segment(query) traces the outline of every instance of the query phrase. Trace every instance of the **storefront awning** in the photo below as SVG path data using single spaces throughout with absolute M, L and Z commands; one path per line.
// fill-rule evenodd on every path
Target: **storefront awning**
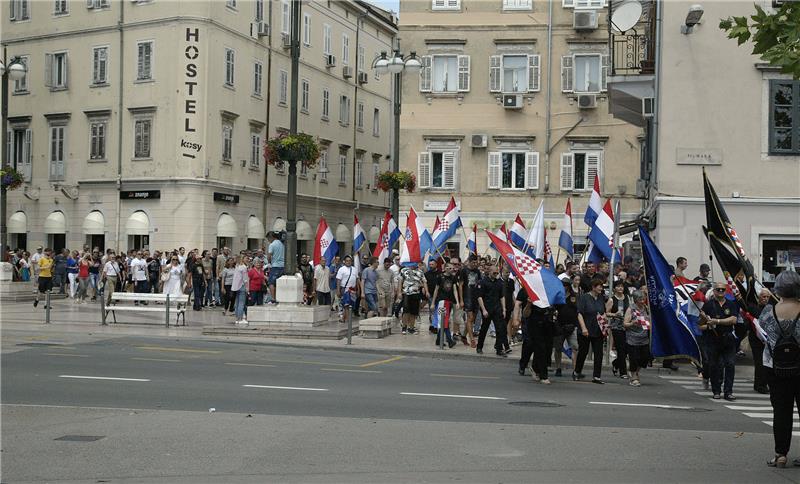
M 303 220 L 301 220 L 296 222 L 296 228 L 297 240 L 312 240 L 314 234 L 311 227 L 309 223 Z
M 8 224 L 8 233 L 17 234 L 22 234 L 27 233 L 27 217 L 25 213 L 21 211 L 16 211 L 10 218 Z
M 128 235 L 148 235 L 150 226 L 149 222 L 149 218 L 145 212 L 141 211 L 136 211 L 128 218 L 126 225 L 126 231 Z
M 286 222 L 284 221 L 286 220 L 281 217 L 277 217 L 274 222 L 272 227 L 272 231 L 284 231 L 286 227 Z
M 369 235 L 368 239 L 370 243 L 377 243 L 380 237 L 380 230 L 377 226 L 373 225 L 370 229 L 369 231 Z
M 66 234 L 66 219 L 62 211 L 55 211 L 48 215 L 44 223 L 44 233 L 49 234 Z
M 247 239 L 265 239 L 265 230 L 264 226 L 260 220 L 255 216 L 251 215 L 248 220 L 247 227 Z
M 219 216 L 217 227 L 217 237 L 236 238 L 238 235 L 238 231 L 237 227 L 236 222 L 232 216 L 226 213 L 224 213 Z
M 86 235 L 104 235 L 105 229 L 105 224 L 104 215 L 99 211 L 91 211 L 86 217 L 83 223 L 83 233 Z
M 346 225 L 341 223 L 337 226 L 335 234 L 335 238 L 337 242 L 348 242 L 352 243 L 352 236 L 350 231 Z

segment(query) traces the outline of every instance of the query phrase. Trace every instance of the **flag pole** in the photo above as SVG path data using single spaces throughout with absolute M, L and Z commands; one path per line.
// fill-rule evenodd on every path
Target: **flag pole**
M 608 284 L 609 288 L 609 297 L 612 297 L 614 293 L 614 270 L 615 258 L 617 250 L 617 246 L 619 241 L 619 236 L 618 232 L 619 228 L 620 208 L 620 202 L 618 199 L 615 205 L 614 219 L 613 234 L 612 232 L 611 254 L 609 268 Z M 606 346 L 606 353 L 609 365 L 611 363 L 610 353 L 611 351 L 611 343 Z M 611 340 L 613 343 L 613 333 L 611 333 Z
M 561 246 L 559 245 L 558 247 L 556 260 L 555 261 L 555 265 L 558 266 L 559 262 L 560 254 L 561 250 Z M 552 269 L 555 271 L 555 268 Z

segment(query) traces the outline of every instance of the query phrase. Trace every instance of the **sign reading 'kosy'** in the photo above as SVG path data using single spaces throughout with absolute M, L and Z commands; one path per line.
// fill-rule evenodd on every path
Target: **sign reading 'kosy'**
M 180 146 L 183 157 L 195 159 L 202 148 L 196 135 L 197 111 L 197 100 L 199 95 L 198 76 L 198 64 L 200 56 L 199 41 L 200 41 L 199 28 L 195 27 L 187 27 L 185 31 L 185 40 L 186 46 L 184 50 L 185 63 L 185 89 L 183 135 L 180 141 Z

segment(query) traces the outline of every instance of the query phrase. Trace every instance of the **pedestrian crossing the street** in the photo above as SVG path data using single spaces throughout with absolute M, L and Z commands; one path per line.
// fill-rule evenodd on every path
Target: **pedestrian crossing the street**
M 693 390 L 695 394 L 705 397 L 711 402 L 721 405 L 731 410 L 736 411 L 749 418 L 754 418 L 771 427 L 773 426 L 773 413 L 769 395 L 755 392 L 751 390 L 747 391 L 736 390 L 737 387 L 741 389 L 752 389 L 753 379 L 739 378 L 734 379 L 734 393 L 737 398 L 733 403 L 722 399 L 714 400 L 710 391 L 703 388 L 703 380 L 697 377 L 685 376 L 659 375 L 660 378 L 689 390 Z M 795 413 L 793 413 L 793 436 L 800 436 L 800 417 Z

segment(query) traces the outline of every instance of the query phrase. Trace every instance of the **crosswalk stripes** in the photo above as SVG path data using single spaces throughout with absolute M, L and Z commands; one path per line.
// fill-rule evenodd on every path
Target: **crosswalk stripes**
M 703 391 L 702 380 L 696 377 L 664 375 L 659 375 L 660 378 L 689 390 L 696 390 L 692 393 L 705 397 L 710 401 L 722 405 L 731 410 L 736 411 L 749 418 L 754 418 L 771 427 L 773 426 L 773 413 L 768 394 L 763 394 L 752 391 L 741 392 L 735 391 L 737 398 L 736 402 L 729 402 L 725 400 L 714 400 L 708 390 Z M 734 385 L 752 386 L 752 379 L 734 379 Z M 793 429 L 800 429 L 800 418 L 797 413 L 793 413 Z M 793 430 L 793 436 L 800 436 L 800 430 Z

